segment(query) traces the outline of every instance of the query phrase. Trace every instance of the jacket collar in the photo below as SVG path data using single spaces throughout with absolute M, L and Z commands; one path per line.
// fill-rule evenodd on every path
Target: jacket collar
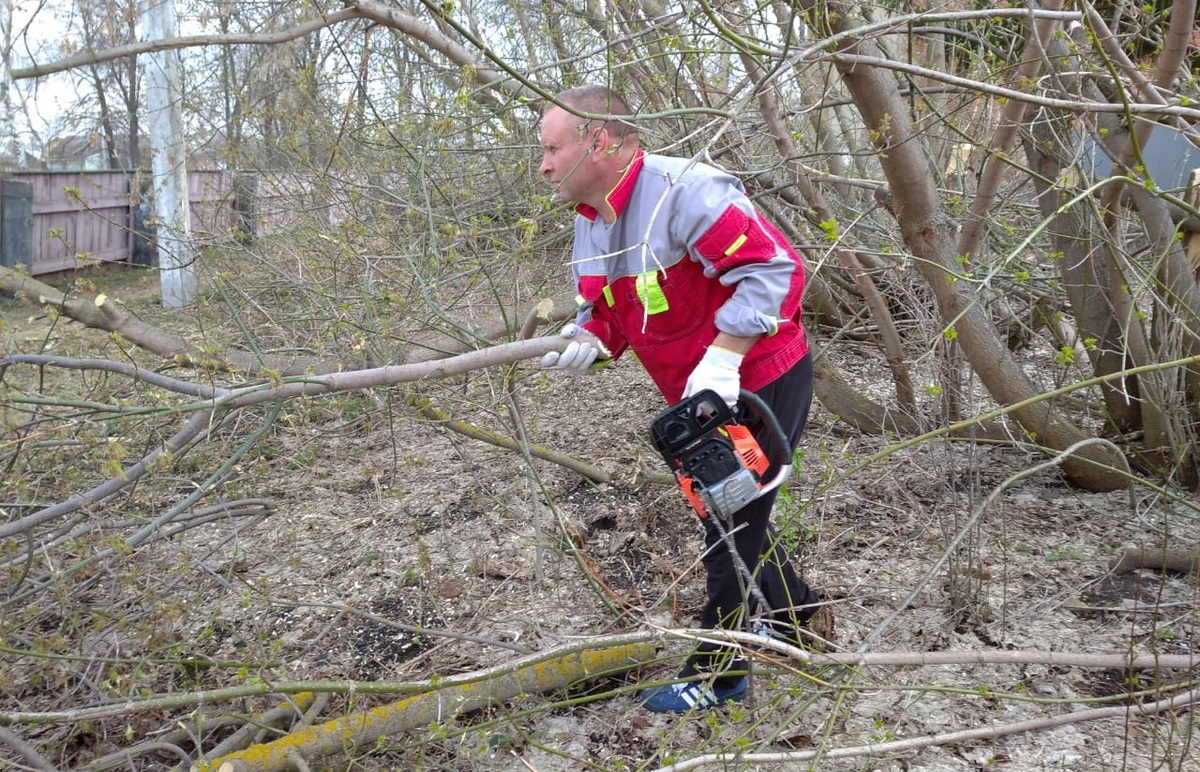
M 619 218 L 628 204 L 638 177 L 644 164 L 645 150 L 639 148 L 618 182 L 606 196 L 606 202 L 613 212 L 615 217 Z M 593 223 L 599 216 L 599 210 L 587 204 L 580 203 L 575 206 L 575 211 Z

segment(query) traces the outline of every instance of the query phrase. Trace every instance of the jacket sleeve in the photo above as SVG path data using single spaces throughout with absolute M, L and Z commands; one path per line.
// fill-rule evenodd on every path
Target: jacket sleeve
M 599 339 L 600 341 L 610 353 L 610 359 L 615 360 L 628 348 L 628 341 L 613 329 L 612 325 L 604 321 L 590 318 L 590 310 L 581 309 L 576 319 L 579 326 Z
M 677 187 L 673 209 L 675 234 L 686 244 L 691 258 L 702 264 L 708 277 L 735 288 L 733 295 L 717 312 L 715 322 L 719 330 L 738 336 L 771 335 L 777 332 L 780 322 L 797 316 L 804 283 L 803 264 L 778 231 L 757 212 L 736 178 L 715 169 L 707 174 L 696 174 Z

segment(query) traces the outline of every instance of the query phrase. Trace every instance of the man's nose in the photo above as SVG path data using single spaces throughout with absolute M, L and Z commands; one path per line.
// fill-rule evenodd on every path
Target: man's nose
M 543 176 L 547 176 L 550 174 L 551 170 L 547 155 L 544 155 L 540 163 L 539 167 L 539 171 Z

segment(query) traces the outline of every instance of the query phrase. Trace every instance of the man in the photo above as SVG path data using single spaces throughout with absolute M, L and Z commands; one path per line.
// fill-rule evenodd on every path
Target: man
M 805 275 L 801 259 L 775 227 L 759 215 L 737 178 L 709 165 L 644 152 L 625 100 L 606 86 L 585 86 L 561 92 L 542 114 L 540 137 L 543 157 L 540 168 L 562 199 L 576 204 L 575 236 L 571 264 L 580 302 L 577 317 L 562 333 L 573 340 L 562 353 L 552 352 L 543 357 L 542 366 L 584 372 L 598 359 L 615 358 L 632 348 L 669 404 L 709 388 L 733 406 L 742 388 L 756 392 L 774 412 L 788 437 L 790 458 L 803 431 L 812 397 L 812 365 L 800 312 Z M 754 575 L 769 609 L 761 609 L 743 589 L 744 582 L 716 525 L 706 518 L 706 603 L 700 616 L 703 628 L 739 629 L 747 599 L 756 618 L 755 629 L 797 642 L 796 628 L 817 612 L 818 595 L 797 577 L 768 524 L 775 496 L 771 491 L 732 515 L 732 531 L 741 560 Z M 708 708 L 746 695 L 745 661 L 732 659 L 729 648 L 703 644 L 687 660 L 676 683 L 643 692 L 645 707 L 658 712 Z M 770 434 L 750 420 L 749 425 L 771 458 Z

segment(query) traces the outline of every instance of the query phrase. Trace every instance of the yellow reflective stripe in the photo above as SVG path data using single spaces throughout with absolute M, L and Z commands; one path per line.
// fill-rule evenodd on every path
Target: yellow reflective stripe
M 747 238 L 746 234 L 742 234 L 726 249 L 724 253 L 726 256 L 730 256 L 746 242 Z
M 649 315 L 659 314 L 669 310 L 669 304 L 658 282 L 658 275 L 656 270 L 637 275 L 636 280 L 636 288 L 638 296 Z
M 611 287 L 610 285 L 605 285 L 602 290 L 603 294 L 608 306 L 611 307 L 614 305 L 614 299 Z

